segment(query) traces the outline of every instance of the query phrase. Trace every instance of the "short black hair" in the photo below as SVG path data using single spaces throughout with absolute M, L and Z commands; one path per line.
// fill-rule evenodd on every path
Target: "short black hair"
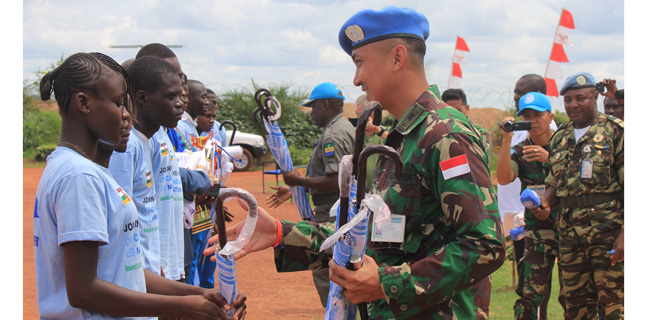
M 146 45 L 139 50 L 136 56 L 136 59 L 146 56 L 152 56 L 157 57 L 162 59 L 169 58 L 173 58 L 177 57 L 171 49 L 164 45 L 159 43 L 152 43 Z
M 619 99 L 624 99 L 624 89 L 620 89 L 615 92 L 615 98 L 621 100 Z
M 444 91 L 441 97 L 442 101 L 446 102 L 450 100 L 462 100 L 463 105 L 467 105 L 467 102 L 466 95 L 462 89 L 461 89 L 451 88 L 453 89 L 448 89 Z
M 50 72 L 45 74 L 40 82 L 40 96 L 43 101 L 49 100 L 53 92 L 57 103 L 61 112 L 67 112 L 72 95 L 77 92 L 84 91 L 88 91 L 94 94 L 98 94 L 98 81 L 104 73 L 102 71 L 106 68 L 115 72 L 122 76 L 127 86 L 127 94 L 130 82 L 128 75 L 122 66 L 109 56 L 98 52 L 86 53 L 81 52 L 74 54 L 69 57 L 60 65 Z
M 520 80 L 524 79 L 530 82 L 531 89 L 533 89 L 533 90 L 541 93 L 546 94 L 547 90 L 547 85 L 545 80 L 542 76 L 535 74 L 526 74 L 520 78 Z
M 156 91 L 162 81 L 164 75 L 170 73 L 176 76 L 178 75 L 176 69 L 168 62 L 157 57 L 151 56 L 145 56 L 135 60 L 129 67 L 127 71 L 129 76 L 131 79 L 131 89 L 134 94 L 141 90 L 148 92 Z

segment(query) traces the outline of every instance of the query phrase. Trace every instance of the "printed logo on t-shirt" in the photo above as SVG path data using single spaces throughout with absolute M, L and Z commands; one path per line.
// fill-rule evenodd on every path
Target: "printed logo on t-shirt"
M 152 181 L 151 172 L 148 172 L 144 175 L 146 175 L 146 185 L 147 187 L 151 187 L 152 185 Z
M 119 187 L 116 189 L 121 198 L 123 202 L 123 204 L 126 204 L 130 202 L 131 200 L 128 196 L 122 189 L 122 188 Z
M 165 156 L 169 154 L 169 152 L 166 146 L 166 143 L 161 143 L 160 147 L 160 151 L 162 156 Z

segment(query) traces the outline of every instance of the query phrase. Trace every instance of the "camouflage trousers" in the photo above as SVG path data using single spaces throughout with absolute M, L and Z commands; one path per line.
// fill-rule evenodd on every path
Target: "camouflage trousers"
M 540 309 L 540 319 L 546 319 L 546 306 L 550 298 L 553 269 L 558 254 L 557 231 L 550 229 L 531 229 L 526 226 L 525 233 L 525 247 L 524 255 L 520 262 L 521 266 L 518 284 L 516 292 L 520 297 L 515 303 L 513 308 L 515 312 L 515 319 L 538 319 L 538 309 Z M 558 265 L 560 292 L 558 299 L 564 309 L 564 298 L 562 282 L 562 272 Z
M 606 227 L 600 223 L 598 217 L 594 218 L 589 215 L 599 214 L 598 210 L 572 210 L 564 208 L 560 212 L 560 218 L 558 224 L 558 229 L 560 233 L 559 249 L 560 255 L 559 264 L 562 271 L 562 278 L 566 299 L 565 319 L 597 319 L 597 308 L 598 304 L 604 307 L 605 319 L 623 319 L 624 285 L 624 263 L 620 262 L 612 266 L 609 252 L 612 248 L 614 242 L 620 233 L 620 226 L 611 228 L 611 220 L 605 222 Z

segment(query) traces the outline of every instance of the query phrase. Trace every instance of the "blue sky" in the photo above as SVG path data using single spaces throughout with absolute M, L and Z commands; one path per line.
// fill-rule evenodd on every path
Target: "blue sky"
M 263 86 L 273 83 L 287 83 L 308 93 L 319 82 L 330 81 L 342 86 L 348 102 L 354 101 L 362 92 L 352 84 L 354 68 L 349 57 L 338 47 L 338 32 L 342 23 L 354 13 L 365 8 L 379 9 L 392 4 L 411 7 L 424 13 L 429 19 L 431 34 L 427 41 L 426 70 L 429 81 L 447 89 L 456 34 L 465 39 L 471 51 L 466 57 L 461 84 L 467 92 L 472 107 L 504 107 L 512 105 L 512 90 L 518 77 L 527 73 L 544 74 L 557 24 L 563 7 L 572 12 L 576 28 L 569 33 L 573 46 L 564 48 L 571 62 L 562 65 L 563 76 L 582 71 L 591 72 L 597 79 L 615 78 L 621 88 L 624 84 L 624 53 L 623 49 L 624 13 L 623 0 L 603 1 L 564 1 L 556 0 L 534 1 L 501 0 L 485 1 L 436 1 L 434 6 L 428 1 L 299 1 L 287 0 L 193 1 L 189 2 L 153 0 L 137 1 L 77 1 L 28 0 L 23 2 L 23 79 L 34 79 L 34 71 L 46 69 L 54 61 L 80 51 L 97 51 L 105 53 L 120 62 L 135 56 L 137 49 L 114 49 L 111 45 L 142 45 L 153 42 L 186 45 L 174 50 L 186 74 L 218 92 L 250 85 L 252 79 Z

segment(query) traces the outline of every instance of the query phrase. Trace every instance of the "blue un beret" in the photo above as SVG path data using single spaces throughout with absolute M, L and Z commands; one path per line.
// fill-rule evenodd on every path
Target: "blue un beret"
M 590 74 L 586 72 L 581 72 L 572 75 L 567 78 L 562 86 L 560 91 L 560 95 L 564 95 L 565 92 L 570 89 L 578 89 L 592 87 L 596 87 L 596 81 L 594 77 Z
M 347 20 L 340 29 L 339 36 L 339 42 L 344 51 L 350 55 L 353 50 L 362 46 L 378 41 L 390 38 L 410 38 L 425 41 L 429 35 L 429 24 L 427 19 L 424 15 L 409 8 L 400 8 L 393 6 L 388 6 L 378 11 L 369 9 L 360 11 Z

